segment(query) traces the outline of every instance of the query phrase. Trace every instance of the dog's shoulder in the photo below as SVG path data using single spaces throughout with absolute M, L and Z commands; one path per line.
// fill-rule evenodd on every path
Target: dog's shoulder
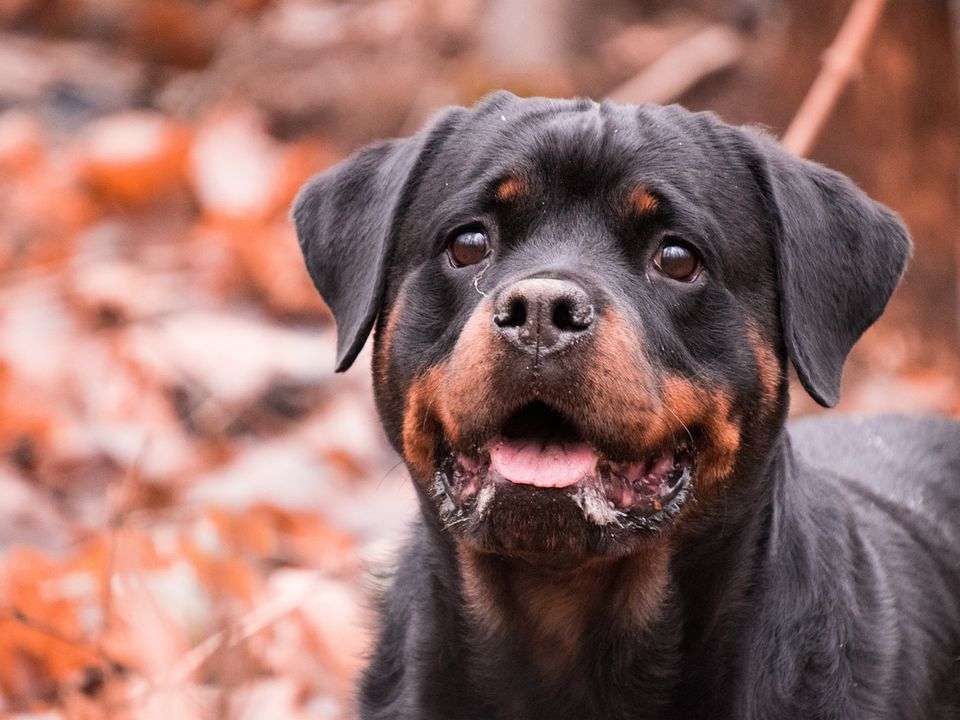
M 802 686 L 820 689 L 813 694 L 830 700 L 833 709 L 822 717 L 955 717 L 960 698 L 956 660 L 960 644 L 960 423 L 932 418 L 831 416 L 806 418 L 790 423 L 788 463 L 777 484 L 768 541 L 763 598 L 751 627 L 754 654 L 776 659 L 771 665 L 794 668 Z M 752 697 L 770 697 L 781 691 L 782 677 L 763 664 L 748 667 L 748 686 L 757 688 Z M 790 630 L 783 630 L 784 620 L 791 618 Z
M 817 523 L 823 525 L 822 518 L 829 515 L 839 521 L 833 528 L 834 534 L 857 536 L 845 542 L 851 552 L 863 542 L 871 548 L 860 560 L 875 558 L 900 579 L 926 577 L 926 583 L 943 583 L 945 595 L 928 593 L 935 603 L 960 609 L 960 556 L 960 423 L 942 418 L 833 416 L 804 419 L 790 424 L 789 435 L 795 460 L 793 490 L 807 495 Z
M 960 423 L 942 418 L 924 418 L 889 415 L 874 417 L 846 416 L 830 416 L 799 419 L 788 425 L 793 451 L 808 465 L 871 489 L 883 496 L 917 510 L 926 502 L 960 502 Z

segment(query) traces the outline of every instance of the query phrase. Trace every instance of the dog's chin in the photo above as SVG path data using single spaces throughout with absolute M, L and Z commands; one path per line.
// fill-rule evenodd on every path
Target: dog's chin
M 603 440 L 589 441 L 573 425 L 544 407 L 528 407 L 514 414 L 490 439 L 469 449 L 459 449 L 446 441 L 438 461 L 431 492 L 442 523 L 457 539 L 479 551 L 527 557 L 545 563 L 565 563 L 592 556 L 620 556 L 661 535 L 689 497 L 696 472 L 696 451 L 690 438 L 680 435 L 655 448 L 639 448 L 626 457 L 603 453 Z

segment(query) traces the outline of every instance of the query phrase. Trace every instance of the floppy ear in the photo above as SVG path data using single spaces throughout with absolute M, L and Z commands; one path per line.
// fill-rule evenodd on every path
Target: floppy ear
M 864 331 L 880 316 L 903 271 L 912 246 L 907 231 L 894 213 L 869 198 L 846 177 L 818 164 L 791 156 L 770 138 L 755 138 L 763 151 L 764 170 L 761 181 L 777 228 L 776 248 L 780 295 L 780 312 L 787 352 L 806 391 L 823 407 L 834 407 L 839 399 L 841 375 L 847 354 Z
M 337 327 L 337 372 L 348 369 L 362 348 L 380 309 L 386 285 L 387 270 L 393 254 L 399 217 L 407 206 L 430 149 L 448 132 L 455 112 L 450 109 L 424 130 L 410 138 L 387 141 L 369 147 L 313 178 L 302 188 L 294 203 L 292 214 L 306 265 L 315 286 L 333 313 Z

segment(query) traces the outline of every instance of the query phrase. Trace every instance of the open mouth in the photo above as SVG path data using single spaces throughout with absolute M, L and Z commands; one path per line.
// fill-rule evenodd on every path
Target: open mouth
M 686 498 L 695 469 L 695 453 L 691 440 L 687 436 L 675 438 L 661 447 L 648 449 L 627 460 L 610 460 L 584 437 L 573 422 L 543 403 L 533 402 L 513 413 L 492 440 L 473 452 L 450 452 L 443 461 L 438 475 L 447 496 L 461 511 L 477 505 L 482 513 L 485 498 L 492 494 L 498 485 L 528 486 L 546 493 L 565 494 L 578 503 L 586 516 L 596 524 L 621 523 L 627 518 L 653 520 L 675 513 Z

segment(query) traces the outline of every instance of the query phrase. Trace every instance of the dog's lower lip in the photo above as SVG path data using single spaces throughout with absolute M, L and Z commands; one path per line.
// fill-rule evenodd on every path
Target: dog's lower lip
M 497 471 L 497 466 L 490 460 L 490 449 L 463 453 L 450 453 L 441 468 L 444 484 L 452 500 L 461 505 L 473 500 L 485 484 L 519 484 L 536 486 L 542 492 L 575 494 L 582 489 L 591 488 L 605 499 L 613 509 L 645 516 L 652 515 L 673 506 L 693 478 L 694 452 L 687 444 L 675 443 L 667 449 L 648 454 L 640 460 L 610 461 L 597 454 L 591 467 L 578 481 L 560 485 L 507 478 Z

